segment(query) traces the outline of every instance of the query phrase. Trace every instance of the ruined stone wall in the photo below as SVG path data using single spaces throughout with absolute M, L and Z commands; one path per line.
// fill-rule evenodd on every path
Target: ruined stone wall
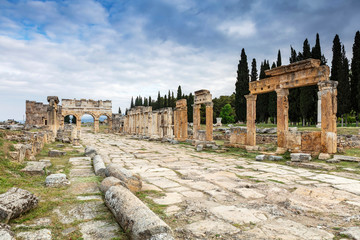
M 26 125 L 33 125 L 42 126 L 47 125 L 48 117 L 48 104 L 44 104 L 40 102 L 31 101 L 27 100 L 26 103 Z
M 112 114 L 112 132 L 114 133 L 118 133 L 123 132 L 125 117 L 121 114 Z
M 134 108 L 129 110 L 127 115 L 124 117 L 123 124 L 124 124 L 122 133 L 130 134 L 150 137 L 157 138 L 174 138 L 174 122 L 173 124 L 174 114 L 172 108 L 163 108 L 158 110 L 152 111 L 152 107 L 138 106 Z

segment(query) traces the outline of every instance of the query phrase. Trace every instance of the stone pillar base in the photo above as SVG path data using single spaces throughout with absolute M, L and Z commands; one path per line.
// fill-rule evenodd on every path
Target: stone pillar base
M 277 149 L 275 153 L 278 154 L 284 154 L 288 149 L 287 148 L 277 147 Z

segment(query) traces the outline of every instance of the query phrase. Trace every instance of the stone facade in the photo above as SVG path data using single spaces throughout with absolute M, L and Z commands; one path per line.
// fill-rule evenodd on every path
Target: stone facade
M 45 104 L 37 102 L 31 101 L 26 100 L 26 125 L 29 126 L 35 125 L 40 126 L 46 126 L 56 134 L 59 129 L 64 127 L 64 118 L 69 115 L 72 115 L 76 117 L 76 126 L 79 131 L 81 127 L 81 117 L 85 114 L 91 115 L 94 119 L 94 131 L 97 132 L 99 131 L 99 120 L 100 116 L 105 115 L 108 119 L 109 129 L 112 129 L 112 102 L 109 100 L 104 101 L 100 100 L 98 101 L 83 99 L 79 100 L 73 99 L 62 99 L 62 105 L 59 105 L 59 100 L 57 96 L 48 96 L 47 101 L 48 99 L 49 104 Z
M 209 141 L 213 141 L 213 109 L 212 96 L 208 90 L 199 90 L 195 92 L 195 95 L 193 109 L 194 113 L 193 114 L 193 136 L 194 140 L 200 140 L 199 136 L 200 124 L 200 109 L 202 104 L 205 104 L 206 108 L 206 123 L 205 140 L 211 142 Z
M 174 131 L 175 139 L 179 141 L 185 141 L 188 137 L 188 133 L 187 129 L 188 121 L 187 123 L 188 118 L 187 111 L 187 100 L 185 99 L 181 99 L 176 102 L 176 107 L 174 111 Z
M 337 99 L 337 82 L 328 80 L 330 71 L 327 65 L 320 66 L 320 60 L 312 59 L 308 59 L 288 65 L 272 69 L 265 72 L 268 78 L 259 81 L 249 82 L 249 88 L 250 94 L 246 96 L 247 102 L 247 127 L 246 140 L 245 144 L 252 146 L 256 145 L 256 129 L 255 125 L 256 115 L 256 95 L 269 92 L 276 91 L 277 97 L 277 133 L 278 139 L 277 143 L 279 152 L 282 152 L 288 149 L 292 150 L 303 149 L 316 152 L 319 150 L 324 153 L 335 153 L 337 150 L 336 146 L 337 138 L 336 121 Z M 289 132 L 288 125 L 288 111 L 289 107 L 288 98 L 290 88 L 302 87 L 312 85 L 318 85 L 321 99 L 321 136 L 317 133 L 309 134 L 303 137 Z M 242 138 L 236 143 L 241 145 Z M 238 139 L 237 135 L 232 139 Z
M 151 106 L 147 107 L 143 106 L 137 106 L 136 108 L 130 109 L 124 119 L 123 133 L 150 137 L 161 138 L 174 138 L 174 113 L 172 108 L 164 108 L 157 110 L 153 111 Z

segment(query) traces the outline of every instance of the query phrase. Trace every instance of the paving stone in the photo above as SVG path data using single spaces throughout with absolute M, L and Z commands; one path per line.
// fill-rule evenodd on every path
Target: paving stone
M 180 203 L 183 201 L 182 197 L 183 196 L 178 193 L 166 193 L 166 195 L 164 197 L 158 198 L 153 199 L 154 202 L 158 204 L 164 205 L 168 205 Z
M 121 231 L 119 226 L 118 224 L 113 222 L 99 221 L 90 221 L 83 223 L 79 224 L 80 231 L 84 240 L 100 240 L 104 239 L 104 240 L 117 238 L 118 236 L 118 232 Z
M 50 240 L 52 239 L 52 235 L 50 230 L 46 229 L 42 229 L 33 232 L 29 231 L 25 232 L 21 232 L 16 235 L 17 237 L 18 238 L 24 240 Z
M 27 164 L 25 168 L 21 169 L 22 172 L 25 172 L 31 175 L 43 175 L 45 174 L 45 170 L 46 164 L 45 162 L 35 161 L 29 161 L 25 163 Z
M 236 188 L 235 190 L 234 188 L 234 192 L 235 192 L 244 198 L 248 199 L 251 198 L 257 199 L 258 198 L 262 198 L 266 196 L 260 193 L 255 190 L 247 188 L 239 188 L 241 189 Z
M 360 157 L 349 156 L 341 155 L 334 155 L 333 159 L 339 160 L 342 161 L 356 162 L 360 162 Z
M 58 208 L 56 208 L 53 212 L 57 215 L 60 222 L 64 224 L 69 224 L 75 222 L 73 221 L 78 221 L 89 220 L 93 219 L 103 212 L 105 212 L 106 208 L 103 202 L 100 202 L 97 201 L 93 202 L 87 202 L 79 204 L 68 206 L 68 209 Z
M 230 234 L 234 234 L 240 232 L 241 230 L 228 223 L 218 221 L 206 220 L 200 220 L 202 221 L 195 222 L 191 224 L 185 226 L 184 229 L 189 231 L 197 237 L 203 237 L 207 236 L 208 237 L 216 235 Z
M 77 196 L 77 199 L 82 201 L 97 200 L 102 200 L 102 197 L 98 195 L 95 195 L 91 196 Z
M 210 210 L 211 213 L 224 220 L 232 223 L 237 224 L 256 223 L 267 220 L 267 218 L 265 214 L 259 211 L 251 209 L 243 208 L 239 208 L 235 206 L 219 206 L 211 209 Z
M 310 154 L 302 153 L 291 153 L 290 155 L 291 161 L 296 162 L 310 161 L 311 160 L 311 156 Z
M 343 231 L 340 233 L 347 236 L 352 239 L 356 240 L 360 240 L 360 228 L 358 227 L 351 227 L 347 228 Z

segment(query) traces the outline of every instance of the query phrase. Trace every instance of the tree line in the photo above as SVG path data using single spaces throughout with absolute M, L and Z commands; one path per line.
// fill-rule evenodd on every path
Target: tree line
M 338 82 L 338 107 L 337 116 L 343 120 L 345 117 L 345 123 L 347 124 L 349 114 L 356 116 L 356 122 L 358 122 L 358 118 L 360 106 L 360 33 L 358 30 L 355 35 L 353 47 L 353 57 L 350 65 L 347 58 L 344 45 L 340 41 L 339 35 L 334 36 L 332 51 L 333 53 L 330 79 Z M 280 49 L 278 52 L 277 61 L 270 64 L 268 59 L 261 62 L 259 76 L 255 57 L 252 59 L 251 68 L 251 72 L 249 73 L 247 58 L 244 47 L 241 52 L 237 73 L 237 78 L 235 86 L 235 102 L 234 106 L 236 115 L 235 121 L 246 121 L 246 102 L 245 95 L 249 94 L 249 82 L 263 79 L 267 77 L 265 71 L 282 65 Z M 302 123 L 302 125 L 317 123 L 317 102 L 318 98 L 317 94 L 318 90 L 318 86 L 306 86 L 308 87 L 295 88 L 289 90 L 289 119 L 293 124 Z M 261 94 L 257 96 L 257 122 L 266 122 L 270 121 L 276 124 L 276 92 Z M 291 55 L 288 62 L 292 63 L 310 58 L 319 59 L 322 65 L 327 63 L 325 56 L 321 53 L 320 38 L 317 33 L 314 47 L 311 48 L 308 39 L 304 39 L 302 52 L 298 52 L 290 45 Z

